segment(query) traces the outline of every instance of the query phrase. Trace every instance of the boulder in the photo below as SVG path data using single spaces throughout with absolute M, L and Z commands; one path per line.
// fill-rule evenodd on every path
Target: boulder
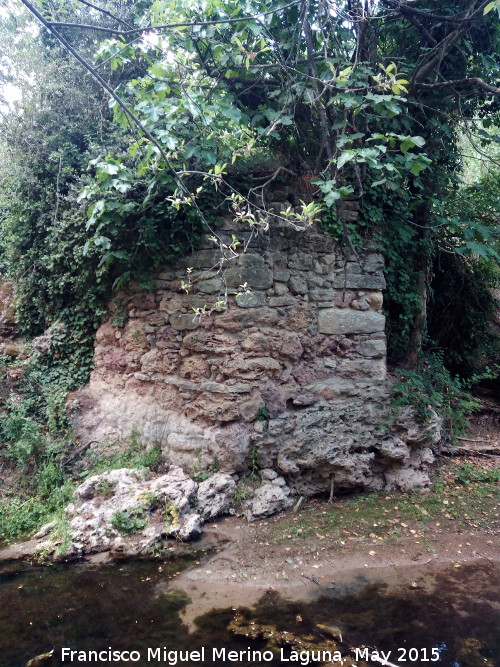
M 255 491 L 250 510 L 246 512 L 247 518 L 251 520 L 266 518 L 291 506 L 293 502 L 291 498 L 289 489 L 285 486 L 280 486 L 270 483 L 266 483 Z
M 232 505 L 233 497 L 236 486 L 234 479 L 228 474 L 216 473 L 199 484 L 197 496 L 198 499 L 197 508 L 204 520 L 210 520 L 215 518 L 220 515 L 229 513 Z

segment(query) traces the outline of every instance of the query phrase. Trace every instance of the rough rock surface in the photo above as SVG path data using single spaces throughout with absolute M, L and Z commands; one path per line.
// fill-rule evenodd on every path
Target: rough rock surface
M 174 537 L 184 540 L 196 539 L 200 534 L 203 521 L 229 512 L 236 484 L 230 475 L 218 473 L 198 485 L 177 466 L 172 466 L 167 474 L 154 478 L 146 470 L 118 469 L 90 477 L 77 488 L 74 494 L 75 502 L 66 508 L 71 545 L 66 552 L 79 556 L 89 553 L 109 550 L 119 552 L 126 549 L 128 553 L 150 553 L 155 545 L 159 545 L 168 537 Z M 55 527 L 48 525 L 38 535 L 43 538 Z
M 199 484 L 197 497 L 198 501 L 196 509 L 205 520 L 213 519 L 220 515 L 230 513 L 232 506 L 233 496 L 236 488 L 236 484 L 232 477 L 226 474 L 216 473 Z
M 246 517 L 250 520 L 266 518 L 291 506 L 294 502 L 290 497 L 290 490 L 286 487 L 277 485 L 270 483 L 266 483 L 256 490 L 252 501 L 245 513 Z
M 195 465 L 234 475 L 244 473 L 257 461 L 260 467 L 271 468 L 286 479 L 287 487 L 303 495 L 330 491 L 332 480 L 336 491 L 407 487 L 410 479 L 425 485 L 432 453 L 428 446 L 439 439 L 439 424 L 419 427 L 408 410 L 395 414 L 391 408 L 390 383 L 386 376 L 386 343 L 382 309 L 384 281 L 382 255 L 370 244 L 358 255 L 344 256 L 329 237 L 313 229 L 301 233 L 276 225 L 263 234 L 228 226 L 220 232 L 222 240 L 230 244 L 233 233 L 247 245 L 247 253 L 222 260 L 228 292 L 228 308 L 201 319 L 193 314 L 193 308 L 215 304 L 221 284 L 221 255 L 210 242 L 158 276 L 157 289 L 146 293 L 138 285 L 114 298 L 109 318 L 97 331 L 93 371 L 89 385 L 75 396 L 80 406 L 80 434 L 83 439 L 105 442 L 126 438 L 134 428 L 144 441 L 158 443 L 167 461 L 187 469 Z M 180 287 L 187 267 L 193 267 L 189 275 L 193 285 L 187 295 Z M 245 282 L 252 293 L 241 293 Z M 277 204 L 286 209 L 293 201 Z M 118 302 L 121 317 L 114 317 Z

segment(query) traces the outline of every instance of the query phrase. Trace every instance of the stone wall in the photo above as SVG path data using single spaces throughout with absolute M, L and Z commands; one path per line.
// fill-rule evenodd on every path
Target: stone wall
M 108 442 L 127 437 L 135 429 L 146 442 L 159 443 L 167 460 L 186 469 L 194 466 L 240 474 L 252 467 L 264 468 L 263 477 L 276 486 L 306 494 L 330 490 L 332 483 L 335 491 L 405 488 L 428 482 L 426 468 L 433 458 L 429 442 L 438 435 L 418 429 L 408 412 L 393 413 L 390 406 L 390 383 L 386 378 L 386 342 L 382 309 L 384 284 L 382 255 L 370 244 L 358 255 L 344 256 L 332 239 L 315 229 L 300 232 L 275 224 L 267 232 L 228 229 L 220 234 L 229 245 L 233 231 L 247 249 L 237 257 L 221 262 L 221 254 L 211 241 L 158 276 L 155 291 L 134 290 L 115 299 L 109 319 L 96 333 L 95 366 L 89 385 L 76 395 L 81 407 L 80 431 L 83 438 Z M 213 304 L 220 294 L 227 294 L 229 308 L 200 319 L 192 310 Z M 190 266 L 193 285 L 187 294 L 180 285 Z M 241 291 L 245 283 L 252 292 Z

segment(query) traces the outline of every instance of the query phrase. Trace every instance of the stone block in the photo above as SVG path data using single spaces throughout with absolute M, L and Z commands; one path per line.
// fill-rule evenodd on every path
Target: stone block
M 283 296 L 290 293 L 286 285 L 282 283 L 276 283 L 274 287 L 274 292 L 276 296 Z
M 275 268 L 274 273 L 274 280 L 280 282 L 287 282 L 290 278 L 291 272 L 287 269 L 280 270 Z
M 163 311 L 171 315 L 179 311 L 183 306 L 183 301 L 181 295 L 176 295 L 169 293 L 163 297 L 160 303 L 159 308 L 160 311 Z
M 241 308 L 254 308 L 264 306 L 266 305 L 266 297 L 265 293 L 261 292 L 249 292 L 245 293 L 241 293 L 237 294 L 235 298 L 237 305 Z
M 247 518 L 250 520 L 265 518 L 283 510 L 294 503 L 290 496 L 287 488 L 266 483 L 255 492 L 253 501 L 251 507 L 251 513 L 247 513 Z
M 293 359 L 297 359 L 301 357 L 303 353 L 303 348 L 301 343 L 300 338 L 296 333 L 291 332 L 287 332 L 283 335 L 282 344 L 280 350 L 280 354 L 285 357 Z
M 384 264 L 384 259 L 382 254 L 378 253 L 369 253 L 363 256 L 363 267 L 364 271 L 370 273 L 374 273 L 382 271 Z
M 258 415 L 260 410 L 265 407 L 265 403 L 260 394 L 256 393 L 245 400 L 239 403 L 239 409 L 241 417 L 245 422 L 254 422 Z
M 193 330 L 198 328 L 200 325 L 200 318 L 192 313 L 185 314 L 181 313 L 175 313 L 170 316 L 170 326 L 177 331 Z
M 386 345 L 385 340 L 368 340 L 363 342 L 359 344 L 358 349 L 359 353 L 366 357 L 371 357 L 376 358 L 385 356 L 386 352 Z
M 383 304 L 383 294 L 380 292 L 372 292 L 368 297 L 370 304 L 371 308 L 374 310 L 379 310 L 382 308 Z
M 299 295 L 305 295 L 308 291 L 308 287 L 307 282 L 303 279 L 297 276 L 292 276 L 288 282 L 288 286 L 292 294 Z
M 235 341 L 229 336 L 209 330 L 200 329 L 184 336 L 183 347 L 191 352 L 214 354 L 218 355 L 225 354 L 230 354 L 234 351 L 235 345 Z
M 370 304 L 369 300 L 365 297 L 361 297 L 358 299 L 354 299 L 352 300 L 350 305 L 354 310 L 365 311 L 370 309 Z
M 179 261 L 179 265 L 183 267 L 192 267 L 196 269 L 203 269 L 217 267 L 222 264 L 226 264 L 221 252 L 218 248 L 213 250 L 201 250 L 194 253 L 183 258 Z
M 268 308 L 259 308 L 257 309 L 241 309 L 229 310 L 214 318 L 216 326 L 231 332 L 236 332 L 254 326 L 262 326 L 267 327 L 276 325 L 280 319 L 279 315 L 274 309 Z
M 324 302 L 333 301 L 335 294 L 333 289 L 329 288 L 321 288 L 317 288 L 311 289 L 309 294 L 312 301 L 319 301 Z
M 248 352 L 258 352 L 260 353 L 269 351 L 271 341 L 270 336 L 260 332 L 255 332 L 250 334 L 242 340 L 240 344 L 242 349 Z
M 241 379 L 252 380 L 258 379 L 264 376 L 272 376 L 281 371 L 281 364 L 276 360 L 270 357 L 259 357 L 246 359 L 238 358 L 225 362 L 221 367 L 221 372 L 229 377 Z
M 334 287 L 341 289 L 345 287 L 348 289 L 364 289 L 383 290 L 386 286 L 386 282 L 383 275 L 353 274 L 347 274 L 345 277 L 343 273 L 338 273 L 334 279 Z
M 288 267 L 293 269 L 304 270 L 309 270 L 313 268 L 314 262 L 314 258 L 312 254 L 305 252 L 300 251 L 292 255 L 288 263 Z
M 269 297 L 269 307 L 277 307 L 290 306 L 295 304 L 296 300 L 290 295 L 283 295 L 285 296 Z
M 353 381 L 371 378 L 375 380 L 385 380 L 386 372 L 385 360 L 380 358 L 378 359 L 367 358 L 347 359 L 338 359 L 335 369 L 335 374 L 342 378 L 353 380 Z
M 267 268 L 267 265 L 262 255 L 250 252 L 246 252 L 239 256 L 238 261 L 239 266 L 252 267 L 261 267 Z
M 210 294 L 217 293 L 221 292 L 223 288 L 223 284 L 221 278 L 215 277 L 210 279 L 206 280 L 200 282 L 196 285 L 199 291 L 205 293 Z
M 372 311 L 357 311 L 349 309 L 331 308 L 319 310 L 318 319 L 318 332 L 325 334 L 351 334 L 374 333 L 384 331 L 385 323 L 385 318 L 382 314 Z
M 202 391 L 215 393 L 232 394 L 243 394 L 248 393 L 252 390 L 252 385 L 248 384 L 241 383 L 229 384 L 225 384 L 207 380 L 201 383 L 200 388 Z
M 266 290 L 273 286 L 273 272 L 266 264 L 253 266 L 231 266 L 226 273 L 226 282 L 228 287 L 233 288 L 237 288 L 241 285 L 246 284 L 251 290 Z

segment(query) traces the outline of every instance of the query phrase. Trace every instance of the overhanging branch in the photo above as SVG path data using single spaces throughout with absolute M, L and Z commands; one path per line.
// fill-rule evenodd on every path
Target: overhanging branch
M 132 29 L 132 25 L 131 25 L 124 20 L 117 16 L 111 12 L 103 8 L 93 4 L 87 0 L 77 0 L 82 4 L 91 8 L 103 14 L 124 25 L 129 29 Z
M 99 84 L 116 102 L 133 122 L 153 144 L 157 148 L 169 171 L 180 188 L 185 192 L 185 186 L 179 178 L 169 159 L 161 145 L 147 129 L 136 115 L 122 99 L 100 75 L 91 64 L 78 53 L 69 43 L 40 13 L 28 0 L 20 0 L 26 7 L 42 24 L 67 50 L 89 73 Z
M 490 93 L 496 95 L 500 95 L 500 88 L 498 88 L 489 84 L 479 77 L 472 77 L 468 78 L 432 83 L 418 83 L 416 87 L 430 89 L 449 87 L 474 86 L 479 87 Z
M 177 23 L 157 25 L 151 25 L 146 27 L 123 30 L 85 24 L 69 22 L 56 22 L 44 21 L 47 28 L 51 27 L 56 29 L 64 27 L 69 28 L 85 29 L 108 33 L 125 37 L 141 33 L 162 30 L 186 27 L 202 26 L 219 25 L 244 22 L 253 20 L 258 22 L 262 17 L 275 14 L 294 5 L 300 4 L 303 0 L 293 0 L 293 1 L 281 7 L 265 12 L 256 16 L 246 16 L 207 21 L 190 21 Z M 25 5 L 24 0 L 21 0 Z

